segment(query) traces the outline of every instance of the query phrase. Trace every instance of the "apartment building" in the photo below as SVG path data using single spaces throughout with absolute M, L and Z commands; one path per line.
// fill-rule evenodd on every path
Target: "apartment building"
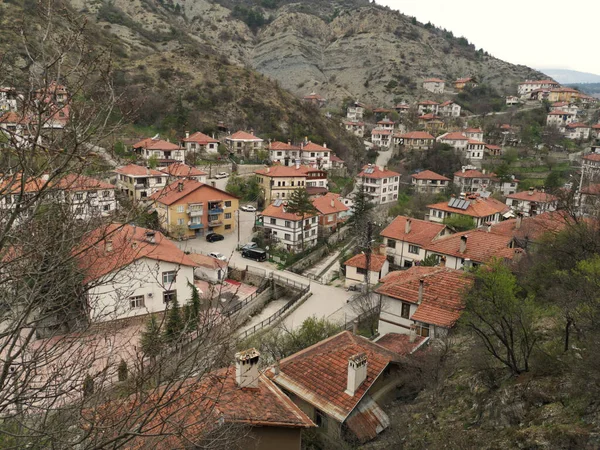
M 400 174 L 390 170 L 381 168 L 375 165 L 370 164 L 363 167 L 362 171 L 356 176 L 357 185 L 362 184 L 367 195 L 371 198 L 371 202 L 376 205 L 389 203 L 397 200 L 400 182 Z
M 286 166 L 276 165 L 255 171 L 258 182 L 264 193 L 265 202 L 268 204 L 277 199 L 289 199 L 293 191 L 303 187 L 307 189 L 311 195 L 323 194 L 327 193 L 327 172 L 323 170 L 313 168 L 296 163 L 292 166 Z
M 167 185 L 167 181 L 169 177 L 167 173 L 133 164 L 118 168 L 114 170 L 117 176 L 117 189 L 128 196 L 132 201 L 147 201 L 151 195 L 157 191 L 162 189 Z

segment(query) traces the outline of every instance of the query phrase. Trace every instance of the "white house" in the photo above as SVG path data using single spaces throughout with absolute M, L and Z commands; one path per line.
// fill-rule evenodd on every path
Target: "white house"
M 264 149 L 264 140 L 256 136 L 251 132 L 238 131 L 230 135 L 225 138 L 225 143 L 229 151 L 235 155 L 246 158 L 251 158 L 256 157 L 257 153 Z
M 425 170 L 412 175 L 411 174 L 412 185 L 415 192 L 420 193 L 439 194 L 445 192 L 448 187 L 451 180 L 446 177 L 429 170 Z
M 366 282 L 367 273 L 370 286 L 375 286 L 379 281 L 383 277 L 389 272 L 389 263 L 386 258 L 386 256 L 373 252 L 370 256 L 370 262 L 368 270 L 367 267 L 367 256 L 363 253 L 358 254 L 344 262 L 346 268 L 345 281 L 345 286 L 347 287 Z
M 326 144 L 320 145 L 308 141 L 301 144 L 301 152 L 302 164 L 326 170 L 331 169 L 331 151 Z
M 279 141 L 275 141 L 270 143 L 269 144 L 268 149 L 270 161 L 275 164 L 276 163 L 284 165 L 294 165 L 301 157 L 301 149 L 298 147 L 292 145 L 291 142 L 286 143 Z
M 526 216 L 535 216 L 535 215 L 550 211 L 556 211 L 558 203 L 558 198 L 541 190 L 537 190 L 533 187 L 528 190 L 511 194 L 506 197 L 506 205 L 510 207 L 515 213 L 519 212 Z
M 542 89 L 547 89 L 556 88 L 561 85 L 553 80 L 528 80 L 524 82 L 519 83 L 517 92 L 520 97 L 526 97 L 534 91 Z
M 398 194 L 400 182 L 400 174 L 387 169 L 383 169 L 376 165 L 368 164 L 362 170 L 356 177 L 357 184 L 363 184 L 366 194 L 371 198 L 371 202 L 376 205 L 394 202 L 398 199 Z
M 587 140 L 590 138 L 591 130 L 591 126 L 580 122 L 575 123 L 571 123 L 567 125 L 564 129 L 564 134 L 567 138 L 575 140 Z
M 265 234 L 280 244 L 289 251 L 301 251 L 304 242 L 304 248 L 308 248 L 316 244 L 318 236 L 318 219 L 317 215 L 309 214 L 305 215 L 304 222 L 301 216 L 286 210 L 287 203 L 278 198 L 275 202 L 266 207 L 262 213 L 263 221 L 263 226 Z
M 446 117 L 460 117 L 461 111 L 461 106 L 454 102 L 449 100 L 444 102 L 440 104 L 438 110 L 440 115 Z
M 451 146 L 457 151 L 466 152 L 469 139 L 466 135 L 460 132 L 449 132 L 441 135 L 436 138 L 437 141 Z
M 399 267 L 410 267 L 421 261 L 425 258 L 427 247 L 435 240 L 447 235 L 452 234 L 452 231 L 445 225 L 398 215 L 380 234 L 383 238 L 383 242 L 386 247 L 386 253 L 388 261 L 393 265 Z
M 425 115 L 430 113 L 436 115 L 438 114 L 440 104 L 438 102 L 427 100 L 428 101 L 423 101 L 418 103 L 417 106 L 417 110 L 420 116 L 421 115 Z
M 185 163 L 185 149 L 176 144 L 154 137 L 156 138 L 147 138 L 135 143 L 132 147 L 135 152 L 145 160 L 148 160 L 154 158 L 158 160 L 158 165 L 165 166 L 177 162 Z
M 422 84 L 423 89 L 433 93 L 440 94 L 444 94 L 445 85 L 445 81 L 441 79 L 437 78 L 430 78 L 424 80 Z
M 382 284 L 375 291 L 381 298 L 381 309 L 378 330 L 381 335 L 391 333 L 412 334 L 424 337 L 441 338 L 447 335 L 448 330 L 457 322 L 464 307 L 463 294 L 472 284 L 472 278 L 462 271 L 443 267 L 413 267 L 405 271 L 391 272 L 381 280 Z
M 561 110 L 556 110 L 548 113 L 546 125 L 551 126 L 555 126 L 559 128 L 562 128 L 574 121 L 575 115 L 569 112 Z
M 510 179 L 504 181 L 497 177 L 495 173 L 485 171 L 487 169 L 477 170 L 475 166 L 463 166 L 461 170 L 454 173 L 453 183 L 459 188 L 461 192 L 468 193 L 500 192 L 505 196 L 517 192 L 519 181 L 512 176 Z
M 391 137 L 393 132 L 392 130 L 379 128 L 374 128 L 371 133 L 371 142 L 376 146 L 387 149 L 390 148 L 392 141 Z
M 347 107 L 347 119 L 354 121 L 362 121 L 364 116 L 364 109 L 365 111 L 364 105 L 360 103 L 357 101 Z
M 506 105 L 509 106 L 515 106 L 521 104 L 521 101 L 519 97 L 515 96 L 507 96 L 505 100 Z
M 185 146 L 186 150 L 191 153 L 196 152 L 203 153 L 214 154 L 218 153 L 218 147 L 219 141 L 207 135 L 200 132 L 196 132 L 191 135 L 186 130 L 186 137 L 182 141 L 182 145 Z
M 85 276 L 84 282 L 88 288 L 87 296 L 90 318 L 94 322 L 103 322 L 165 311 L 176 297 L 180 305 L 186 304 L 192 295 L 188 284 L 194 282 L 194 261 L 161 233 L 151 230 L 126 224 L 113 224 L 100 228 L 91 233 L 84 242 L 85 248 L 79 261 L 79 265 Z
M 572 114 L 575 116 L 577 116 L 579 109 L 577 105 L 576 104 L 562 101 L 560 102 L 556 102 L 551 105 L 550 110 L 553 111 L 564 111 Z
M 486 145 L 485 143 L 474 139 L 469 139 L 467 143 L 466 154 L 467 159 L 472 160 L 483 160 L 484 156 Z
M 118 168 L 114 170 L 117 176 L 117 188 L 131 199 L 135 201 L 145 201 L 154 193 L 166 187 L 169 176 L 167 173 L 133 164 Z
M 217 259 L 210 256 L 197 253 L 191 253 L 187 256 L 198 266 L 194 270 L 194 277 L 200 279 L 214 283 L 218 283 L 222 282 L 227 278 L 228 272 L 228 262 Z

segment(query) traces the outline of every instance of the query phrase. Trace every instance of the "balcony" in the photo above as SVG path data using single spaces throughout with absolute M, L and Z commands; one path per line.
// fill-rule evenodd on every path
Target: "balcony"
M 219 207 L 215 207 L 208 210 L 208 213 L 211 214 L 220 214 L 224 212 L 223 208 Z
M 187 212 L 188 215 L 190 215 L 190 217 L 199 217 L 203 216 L 203 210 L 200 210 L 188 209 Z
M 213 220 L 208 222 L 209 227 L 213 227 L 220 226 L 223 224 L 223 221 L 220 219 L 216 220 Z
M 193 230 L 200 229 L 201 229 L 205 226 L 201 223 L 192 223 L 191 221 L 189 222 L 188 223 L 188 227 Z
M 148 188 L 148 185 L 145 183 L 137 183 L 134 185 L 135 189 L 143 189 Z

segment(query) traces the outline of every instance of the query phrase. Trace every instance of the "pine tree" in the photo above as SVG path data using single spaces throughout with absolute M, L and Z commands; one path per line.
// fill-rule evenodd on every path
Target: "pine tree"
M 353 214 L 349 221 L 353 236 L 357 236 L 359 240 L 358 245 L 365 248 L 368 243 L 364 242 L 366 238 L 368 222 L 372 222 L 372 216 L 371 211 L 374 207 L 370 200 L 370 199 L 365 190 L 364 185 L 361 183 L 354 198 Z
M 171 306 L 167 313 L 166 326 L 165 325 L 164 338 L 165 342 L 171 344 L 175 342 L 179 339 L 184 328 L 184 325 L 180 307 L 176 295 L 171 302 Z
M 191 299 L 185 306 L 184 312 L 184 316 L 185 326 L 187 330 L 196 330 L 198 326 L 198 319 L 200 312 L 201 304 L 200 295 L 198 290 L 193 284 L 188 282 L 188 286 L 189 286 L 192 292 Z
M 155 316 L 152 314 L 146 323 L 145 330 L 141 334 L 140 344 L 143 353 L 153 361 L 161 353 L 164 343 L 163 338 L 160 331 L 160 327 Z
M 302 218 L 301 233 L 301 240 L 302 252 L 304 249 L 304 233 L 305 235 L 304 226 L 305 218 L 307 215 L 311 215 L 317 212 L 317 211 L 312 202 L 306 188 L 301 188 L 293 191 L 288 201 L 286 208 L 288 212 L 296 214 Z

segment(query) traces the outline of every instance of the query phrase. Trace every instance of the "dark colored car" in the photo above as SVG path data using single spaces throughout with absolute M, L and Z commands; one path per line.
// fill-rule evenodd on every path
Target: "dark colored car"
M 214 233 L 210 233 L 206 235 L 206 241 L 209 242 L 214 242 L 219 241 L 224 239 L 224 236 L 220 234 Z
M 247 248 L 242 250 L 242 257 L 252 259 L 258 262 L 265 261 L 267 258 L 267 254 L 265 250 L 258 248 L 253 248 L 251 249 Z

